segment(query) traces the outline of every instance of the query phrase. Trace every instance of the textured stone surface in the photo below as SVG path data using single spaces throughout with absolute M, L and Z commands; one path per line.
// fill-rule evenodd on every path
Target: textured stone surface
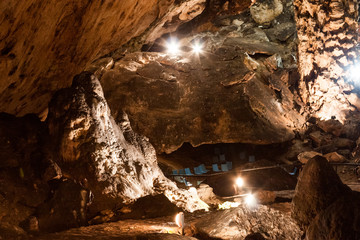
M 188 21 L 200 13 L 204 7 L 204 0 L 174 1 L 157 0 L 138 1 L 114 1 L 110 0 L 98 1 L 61 1 L 57 2 L 33 0 L 26 1 L 16 0 L 5 0 L 0 3 L 0 98 L 0 111 L 5 111 L 12 114 L 21 115 L 28 113 L 41 113 L 45 110 L 52 95 L 58 89 L 70 86 L 72 77 L 83 70 L 92 60 L 116 50 L 133 38 L 138 37 L 126 47 L 139 49 L 146 38 L 153 39 L 173 30 L 182 23 Z
M 208 43 L 213 50 L 206 48 L 204 55 L 198 57 L 189 53 L 184 53 L 180 56 L 172 56 L 162 53 L 133 53 L 116 62 L 114 68 L 105 72 L 101 79 L 106 98 L 116 119 L 121 119 L 121 110 L 127 112 L 135 130 L 148 137 L 158 152 L 171 152 L 177 149 L 185 142 L 189 142 L 194 146 L 210 143 L 227 143 L 236 142 L 260 144 L 268 144 L 286 141 L 294 137 L 293 130 L 302 128 L 305 119 L 295 108 L 295 104 L 301 111 L 301 106 L 296 104 L 296 97 L 289 89 L 289 73 L 276 65 L 268 68 L 262 60 L 256 60 L 250 56 L 259 53 L 270 56 L 285 50 L 282 46 L 272 43 L 268 43 L 241 38 L 227 38 L 223 45 L 217 46 L 213 43 Z
M 347 240 L 360 239 L 360 196 L 359 192 L 353 192 L 352 194 L 340 195 L 338 199 L 316 217 L 310 225 L 307 231 L 306 236 L 306 240 L 325 240 L 330 239 L 343 240 Z
M 349 83 L 356 84 L 356 76 L 349 76 L 348 69 L 355 63 L 358 52 L 356 48 L 358 35 L 358 25 L 357 20 L 358 16 L 357 1 L 352 0 L 345 3 L 340 0 L 323 2 L 311 0 L 294 0 L 295 19 L 297 26 L 297 34 L 299 39 L 298 50 L 298 63 L 301 80 L 299 83 L 300 92 L 304 102 L 308 102 L 310 108 L 316 116 L 326 120 L 334 116 L 342 122 L 350 112 L 357 110 L 354 106 L 350 104 L 348 99 L 352 98 L 349 94 L 353 88 Z M 353 98 L 352 102 L 356 102 Z
M 39 228 L 42 231 L 51 232 L 64 230 L 75 227 L 79 227 L 85 224 L 87 220 L 87 206 L 90 201 L 89 192 L 78 184 L 70 180 L 61 180 L 58 187 L 50 200 L 43 204 L 38 207 L 36 215 L 38 220 Z
M 173 202 L 189 211 L 204 208 L 201 201 L 192 197 L 190 193 L 185 190 L 178 190 L 174 183 L 165 178 L 157 164 L 155 151 L 146 138 L 133 132 L 125 112 L 122 116 L 122 120 L 118 118 L 118 125 L 110 114 L 110 110 L 104 97 L 99 81 L 87 71 L 74 78 L 72 87 L 57 92 L 50 105 L 47 123 L 53 147 L 54 157 L 64 173 L 68 174 L 93 192 L 94 200 L 90 207 L 90 213 L 95 213 L 100 210 L 113 208 L 120 205 L 124 202 L 130 202 L 144 196 L 158 192 L 162 192 Z
M 302 228 L 306 229 L 312 221 L 320 212 L 324 210 L 337 200 L 341 196 L 348 194 L 351 190 L 345 185 L 341 181 L 339 177 L 326 159 L 320 156 L 316 156 L 309 160 L 300 174 L 296 188 L 295 195 L 292 202 L 292 216 Z
M 252 233 L 259 233 L 266 239 L 275 239 L 279 240 L 292 239 L 301 239 L 302 232 L 289 215 L 280 212 L 262 205 L 260 205 L 255 209 L 249 209 L 244 205 L 238 206 L 240 207 L 212 213 L 205 217 L 195 224 L 195 226 L 201 236 L 210 238 L 221 239 L 243 239 L 248 235 Z
M 281 1 L 279 0 L 258 0 L 251 6 L 250 11 L 251 15 L 255 22 L 259 24 L 268 24 L 281 14 L 283 10 L 283 6 Z

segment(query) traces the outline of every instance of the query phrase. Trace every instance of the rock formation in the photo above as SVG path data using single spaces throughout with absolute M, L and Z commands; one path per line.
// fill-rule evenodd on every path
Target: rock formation
M 308 0 L 294 0 L 295 18 L 298 31 L 299 44 L 298 47 L 298 63 L 301 80 L 299 84 L 302 97 L 304 102 L 308 102 L 313 114 L 324 119 L 329 119 L 334 116 L 343 121 L 349 112 L 356 110 L 350 94 L 353 87 L 349 83 L 356 84 L 354 81 L 354 76 L 349 76 L 349 69 L 356 61 L 357 54 L 356 44 L 357 46 L 358 27 L 357 20 L 358 16 L 357 1 L 351 1 L 344 2 L 336 0 L 334 1 L 323 2 Z
M 302 232 L 297 225 L 291 218 L 290 216 L 279 212 L 279 211 L 264 206 L 260 206 L 255 210 L 249 209 L 245 205 L 241 205 L 237 208 L 229 209 L 209 214 L 194 225 L 202 238 L 221 239 L 243 239 L 248 235 L 255 233 L 258 233 L 266 239 L 271 239 L 284 240 L 288 239 L 301 240 Z
M 55 154 L 54 158 L 64 172 L 92 191 L 94 198 L 93 202 L 90 206 L 90 214 L 107 208 L 111 209 L 124 203 L 132 202 L 138 198 L 158 192 L 164 193 L 168 198 L 179 206 L 189 211 L 204 208 L 201 201 L 193 198 L 186 190 L 178 190 L 174 183 L 166 178 L 157 165 L 155 151 L 146 138 L 133 132 L 125 113 L 123 113 L 122 118 L 117 124 L 111 115 L 110 110 L 104 97 L 100 83 L 95 77 L 88 72 L 84 72 L 74 78 L 71 88 L 60 90 L 54 97 L 49 107 L 49 112 L 47 123 Z
M 115 1 L 110 0 L 98 1 L 62 1 L 55 4 L 51 1 L 30 0 L 25 2 L 20 0 L 5 0 L 0 2 L 0 99 L 1 103 L 0 110 L 21 116 L 27 113 L 42 114 L 46 117 L 46 108 L 54 92 L 62 88 L 70 86 L 72 77 L 83 70 L 87 64 L 104 55 L 109 54 L 117 50 L 120 55 L 125 51 L 132 49 L 139 50 L 144 42 L 149 41 L 175 29 L 182 23 L 190 20 L 202 12 L 205 6 L 205 0 L 174 1 L 158 1 L 154 0 L 140 1 Z M 118 50 L 124 44 L 128 46 Z
M 294 135 L 293 131 L 301 129 L 304 123 L 304 117 L 301 113 L 301 105 L 296 103 L 297 98 L 289 89 L 290 76 L 289 72 L 278 67 L 278 62 L 281 56 L 276 54 L 286 50 L 277 44 L 241 38 L 225 38 L 223 44 L 210 42 L 203 55 L 197 56 L 189 52 L 185 52 L 178 56 L 174 56 L 158 53 L 137 53 L 129 54 L 115 63 L 113 69 L 105 70 L 101 78 L 106 98 L 116 119 L 121 120 L 123 110 L 127 112 L 134 128 L 149 138 L 158 152 L 171 152 L 177 149 L 185 142 L 190 142 L 194 147 L 203 144 L 227 142 L 231 143 L 237 142 L 259 144 L 268 144 L 282 142 L 292 139 Z M 262 54 L 268 56 L 264 59 L 257 61 L 248 55 Z
M 320 156 L 316 156 L 309 160 L 300 174 L 293 202 L 292 216 L 295 218 L 301 227 L 306 228 L 317 215 L 335 201 L 338 197 L 350 192 L 350 189 L 342 183 L 340 179 L 336 173 L 328 163 L 326 159 Z
M 306 239 L 310 240 L 329 239 L 358 239 L 360 235 L 359 220 L 359 206 L 360 202 L 359 193 L 351 191 L 348 186 L 344 185 L 336 173 L 326 159 L 320 156 L 316 156 L 310 159 L 299 176 L 299 180 L 296 189 L 292 204 L 292 216 L 302 228 L 306 230 Z

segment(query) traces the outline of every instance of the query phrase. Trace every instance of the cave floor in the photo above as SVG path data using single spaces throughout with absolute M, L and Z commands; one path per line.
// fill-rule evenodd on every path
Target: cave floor
M 137 220 L 131 219 L 105 223 L 97 225 L 85 226 L 86 227 L 75 228 L 61 232 L 47 234 L 43 234 L 38 236 L 33 236 L 30 240 L 46 240 L 50 239 L 57 240 L 78 240 L 93 239 L 98 240 L 102 239 L 113 240 L 125 240 L 153 239 L 159 240 L 164 239 L 168 240 L 173 239 L 203 239 L 201 238 L 196 238 L 195 223 L 215 210 L 211 210 L 208 212 L 203 212 L 185 213 L 185 219 L 186 223 L 185 230 L 185 236 L 191 237 L 193 238 L 183 238 L 180 234 L 180 229 L 175 223 L 175 216 L 171 216 L 148 219 L 141 219 Z M 290 202 L 285 202 L 283 203 L 275 203 L 268 206 L 290 215 Z

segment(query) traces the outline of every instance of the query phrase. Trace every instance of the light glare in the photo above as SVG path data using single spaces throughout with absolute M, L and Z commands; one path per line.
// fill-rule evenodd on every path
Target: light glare
M 240 177 L 239 176 L 236 180 L 236 185 L 239 187 L 243 187 L 244 183 L 243 179 Z
M 245 197 L 245 204 L 250 208 L 255 207 L 256 205 L 256 199 L 254 195 L 250 193 Z
M 180 51 L 180 45 L 177 39 L 171 38 L 172 39 L 168 40 L 166 44 L 167 50 L 168 53 L 174 55 L 178 54 Z
M 198 42 L 196 42 L 196 43 L 192 45 L 193 52 L 197 54 L 203 53 L 202 52 L 202 48 L 203 48 L 202 44 L 201 44 Z

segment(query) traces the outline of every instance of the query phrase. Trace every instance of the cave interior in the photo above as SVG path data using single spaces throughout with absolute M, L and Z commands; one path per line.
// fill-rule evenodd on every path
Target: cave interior
M 209 239 L 255 239 L 360 240 L 360 106 L 359 91 L 358 0 L 307 1 L 303 0 L 186 0 L 78 1 L 2 0 L 0 7 L 0 239 L 132 239 L 136 240 Z

